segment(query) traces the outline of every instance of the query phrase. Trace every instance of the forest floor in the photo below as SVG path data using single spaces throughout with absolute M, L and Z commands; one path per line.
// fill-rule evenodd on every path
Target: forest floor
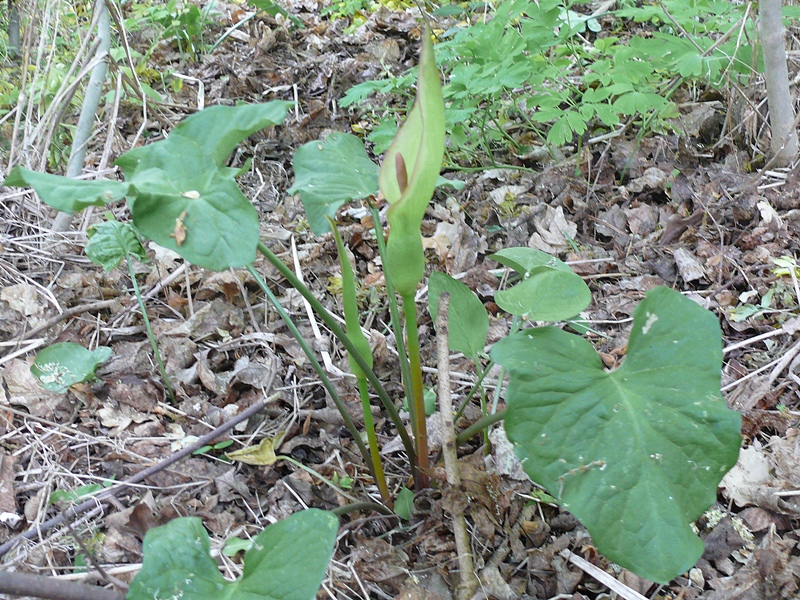
M 444 172 L 465 187 L 437 191 L 423 224 L 431 267 L 458 277 L 478 294 L 492 314 L 489 344 L 507 334 L 511 322 L 492 302 L 500 282 L 489 254 L 511 246 L 531 246 L 559 255 L 590 285 L 594 300 L 584 315 L 596 333 L 592 339 L 609 368 L 624 360 L 633 309 L 647 291 L 662 284 L 683 292 L 719 317 L 725 349 L 722 388 L 729 405 L 743 415 L 743 449 L 739 465 L 719 492 L 717 504 L 696 524 L 707 550 L 695 569 L 665 585 L 656 585 L 604 560 L 577 519 L 535 495 L 536 486 L 507 465 L 507 448 L 498 437 L 488 453 L 479 435 L 459 449 L 468 502 L 467 519 L 481 588 L 477 597 L 554 599 L 632 597 L 725 600 L 797 598 L 800 594 L 800 443 L 800 340 L 796 339 L 800 288 L 788 269 L 781 273 L 772 260 L 800 253 L 800 214 L 796 172 L 778 169 L 753 180 L 755 137 L 731 139 L 729 98 L 716 97 L 684 105 L 674 133 L 653 134 L 636 143 L 634 133 L 600 142 L 558 163 L 498 154 L 512 168 Z M 113 485 L 172 454 L 193 436 L 201 436 L 266 395 L 277 395 L 266 410 L 218 440 L 234 440 L 229 452 L 285 431 L 279 450 L 363 499 L 376 492 L 360 455 L 300 349 L 246 272 L 204 272 L 160 248 L 148 246 L 151 262 L 137 266 L 148 312 L 179 401 L 171 406 L 155 367 L 128 275 L 122 268 L 104 272 L 83 255 L 85 226 L 100 217 L 100 210 L 84 220 L 80 232 L 66 235 L 50 231 L 51 211 L 31 193 L 0 189 L 0 379 L 0 544 L 60 513 L 70 500 L 50 503 L 51 494 L 93 484 Z M 127 149 L 142 125 L 153 140 L 198 106 L 197 81 L 202 82 L 205 105 L 284 99 L 298 102 L 285 124 L 249 138 L 231 161 L 236 168 L 252 157 L 252 167 L 238 182 L 259 211 L 268 245 L 291 266 L 297 264 L 307 283 L 333 312 L 342 313 L 334 288 L 339 269 L 332 237 L 317 238 L 307 229 L 300 200 L 285 193 L 292 183 L 291 156 L 298 147 L 331 131 L 356 132 L 370 109 L 342 110 L 336 102 L 355 83 L 414 66 L 419 48 L 418 12 L 379 10 L 351 34 L 342 33 L 347 22 L 321 20 L 311 2 L 289 7 L 307 26 L 296 30 L 260 15 L 194 64 L 165 44 L 153 59 L 155 69 L 175 69 L 191 79 L 144 123 L 141 107 L 124 103 L 112 130 L 105 119 L 89 151 L 88 170 L 96 169 L 106 136 L 113 136 L 112 159 Z M 146 479 L 100 510 L 22 542 L 3 558 L 6 567 L 78 580 L 101 580 L 91 562 L 82 574 L 77 556 L 90 552 L 112 577 L 129 582 L 140 566 L 144 532 L 177 516 L 201 516 L 217 550 L 231 537 L 250 538 L 267 524 L 307 507 L 334 508 L 351 500 L 290 463 L 258 466 L 223 461 L 221 450 L 208 449 Z M 344 516 L 333 561 L 319 597 L 435 599 L 453 597 L 457 563 L 442 469 L 435 465 L 432 487 L 417 495 L 410 522 L 366 512 Z M 343 235 L 366 287 L 362 308 L 376 356 L 376 371 L 395 398 L 403 397 L 376 246 L 364 213 L 354 209 L 341 215 Z M 28 369 L 36 351 L 48 344 L 66 341 L 111 347 L 114 357 L 97 371 L 98 379 L 59 395 L 41 390 Z M 301 301 L 273 268 L 257 263 L 307 338 L 346 372 L 347 360 L 327 333 L 312 327 Z M 377 426 L 392 490 L 408 485 L 409 474 L 390 423 L 378 414 Z M 424 310 L 420 332 L 428 387 L 436 387 L 435 333 Z M 454 401 L 463 399 L 474 383 L 474 366 L 465 357 L 451 358 Z M 340 392 L 357 408 L 360 400 L 348 379 L 336 377 Z M 220 558 L 229 577 L 241 573 L 241 555 Z M 620 582 L 611 591 L 577 556 Z M 470 405 L 458 425 L 459 430 L 480 417 L 480 406 Z M 219 31 L 232 23 L 226 13 Z

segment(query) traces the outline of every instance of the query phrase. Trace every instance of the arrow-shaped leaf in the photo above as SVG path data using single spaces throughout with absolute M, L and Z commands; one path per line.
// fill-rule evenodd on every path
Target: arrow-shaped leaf
M 690 568 L 703 553 L 703 544 L 689 526 L 715 501 L 718 482 L 737 460 L 740 443 L 740 415 L 727 407 L 720 393 L 721 335 L 715 316 L 669 288 L 655 288 L 636 309 L 626 360 L 617 371 L 607 372 L 590 342 L 553 327 L 527 330 L 496 343 L 491 356 L 509 371 L 510 379 L 506 394 L 508 406 L 505 427 L 530 478 L 543 486 L 586 526 L 599 550 L 609 558 L 645 578 L 664 583 Z

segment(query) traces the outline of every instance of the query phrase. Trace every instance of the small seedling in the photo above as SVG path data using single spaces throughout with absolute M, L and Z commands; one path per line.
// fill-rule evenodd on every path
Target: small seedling
M 165 387 L 173 403 L 176 403 L 175 395 L 164 365 L 137 281 L 132 259 L 136 258 L 145 263 L 148 259 L 146 253 L 137 233 L 132 225 L 115 221 L 109 213 L 110 220 L 92 227 L 87 231 L 88 241 L 85 250 L 87 257 L 93 262 L 102 266 L 107 272 L 118 266 L 123 259 L 126 261 L 133 288 L 142 316 L 148 338 Z
M 246 598 L 254 600 L 310 600 L 314 597 L 323 579 L 332 554 L 338 528 L 338 520 L 332 513 L 315 509 L 308 509 L 268 526 L 252 541 L 252 545 L 245 553 L 243 576 L 234 581 L 227 581 L 220 573 L 218 564 L 210 555 L 210 539 L 199 518 L 182 517 L 147 532 L 144 542 L 144 558 L 142 570 L 133 581 L 126 600 L 146 600 L 176 598 L 187 600 L 208 600 L 212 598 Z
M 66 392 L 72 385 L 85 382 L 94 378 L 97 367 L 111 358 L 112 352 L 110 348 L 102 346 L 90 351 L 77 344 L 70 342 L 65 342 L 51 345 L 45 348 L 38 353 L 31 367 L 31 372 L 45 389 L 60 393 Z
M 78 487 L 73 490 L 56 490 L 51 493 L 48 502 L 51 504 L 56 504 L 60 502 L 64 502 L 75 503 L 80 501 L 88 496 L 96 494 L 106 488 L 112 486 L 110 482 L 83 485 Z
M 344 490 L 351 490 L 353 486 L 354 482 L 353 478 L 345 474 L 340 476 L 338 473 L 334 472 L 331 478 L 332 483 L 336 486 Z
M 200 455 L 208 453 L 217 452 L 229 447 L 234 444 L 234 440 L 227 440 L 211 445 L 206 445 L 199 448 L 192 453 L 194 455 Z

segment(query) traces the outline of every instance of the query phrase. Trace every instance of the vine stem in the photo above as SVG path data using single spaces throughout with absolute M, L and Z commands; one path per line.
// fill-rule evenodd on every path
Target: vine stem
M 427 435 L 420 351 L 418 332 L 416 304 L 413 293 L 401 295 L 403 302 L 403 308 L 405 315 L 407 342 L 406 344 L 410 363 L 411 383 L 411 398 L 413 402 L 413 410 L 410 410 L 412 421 L 412 428 L 415 436 L 418 474 L 415 480 L 415 487 L 419 490 L 429 486 L 429 463 Z M 409 408 L 412 409 L 412 402 L 409 402 Z

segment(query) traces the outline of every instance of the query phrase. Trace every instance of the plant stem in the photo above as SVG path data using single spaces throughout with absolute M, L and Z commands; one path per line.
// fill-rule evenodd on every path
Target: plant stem
M 462 415 L 466 407 L 472 399 L 477 391 L 481 389 L 483 381 L 495 363 L 491 358 L 486 367 L 482 369 L 475 384 L 459 407 L 454 416 L 454 421 L 457 421 Z M 475 361 L 477 366 L 478 365 L 476 357 Z
M 358 377 L 358 388 L 362 403 L 365 428 L 367 435 L 369 448 L 371 455 L 371 459 L 373 475 L 383 500 L 388 507 L 392 508 L 392 499 L 387 484 L 382 464 L 376 435 L 374 425 L 366 377 Z
M 390 419 L 394 423 L 408 456 L 412 471 L 416 471 L 416 453 L 412 442 L 394 405 L 380 381 L 331 314 L 327 310 L 317 299 L 313 294 L 279 258 L 260 241 L 257 248 L 267 260 L 285 277 L 291 286 L 295 289 L 308 301 L 312 308 L 334 335 L 351 355 L 362 370 L 378 395 Z
M 145 309 L 145 305 L 139 288 L 130 254 L 126 253 L 126 259 L 135 295 L 137 299 L 142 316 L 148 338 L 152 348 L 154 356 L 166 389 L 170 397 L 173 407 L 177 405 L 175 394 L 167 375 L 149 319 Z
M 392 327 L 395 337 L 399 359 L 402 381 L 408 383 L 411 379 L 411 373 L 404 339 L 402 322 L 399 311 L 394 286 L 388 273 L 384 269 L 384 275 Z M 386 263 L 386 243 L 381 226 L 380 215 L 376 207 L 370 204 L 371 213 L 380 257 L 384 266 Z M 412 407 L 412 400 L 410 386 L 405 386 L 409 389 L 405 390 L 407 402 L 407 406 Z
M 447 483 L 458 492 L 463 493 L 461 475 L 457 455 L 451 390 L 449 345 L 448 344 L 449 330 L 448 316 L 450 297 L 448 292 L 444 292 L 439 296 L 437 315 L 435 326 L 436 332 L 437 364 L 439 376 L 438 387 L 439 406 L 441 414 L 442 428 L 442 449 Z M 451 514 L 459 568 L 459 583 L 457 587 L 457 599 L 462 600 L 471 598 L 479 583 L 475 575 L 470 541 L 465 519 L 465 507 L 464 503 L 454 502 L 448 510 Z
M 247 268 L 289 329 L 308 359 L 312 367 L 320 378 L 323 387 L 327 390 L 340 413 L 347 429 L 353 438 L 361 453 L 365 464 L 372 465 L 370 453 L 361 438 L 360 433 L 346 407 L 342 401 L 329 378 L 315 356 L 313 351 L 295 325 L 291 318 L 269 288 L 261 276 L 250 264 Z M 377 478 L 373 471 L 373 477 Z
M 410 365 L 413 408 L 410 402 L 409 406 L 412 420 L 412 428 L 415 437 L 418 473 L 418 479 L 415 479 L 415 487 L 419 490 L 429 486 L 429 462 L 426 423 L 419 339 L 417 321 L 417 311 L 413 292 L 402 296 L 406 327 L 407 343 Z
M 456 444 L 461 445 L 470 439 L 470 438 L 491 425 L 505 418 L 506 410 L 487 415 L 480 419 L 464 430 L 456 436 Z
M 360 502 L 346 505 L 331 509 L 332 513 L 338 516 L 342 516 L 351 512 L 371 510 L 387 516 L 398 518 L 396 514 L 383 505 L 372 502 Z

